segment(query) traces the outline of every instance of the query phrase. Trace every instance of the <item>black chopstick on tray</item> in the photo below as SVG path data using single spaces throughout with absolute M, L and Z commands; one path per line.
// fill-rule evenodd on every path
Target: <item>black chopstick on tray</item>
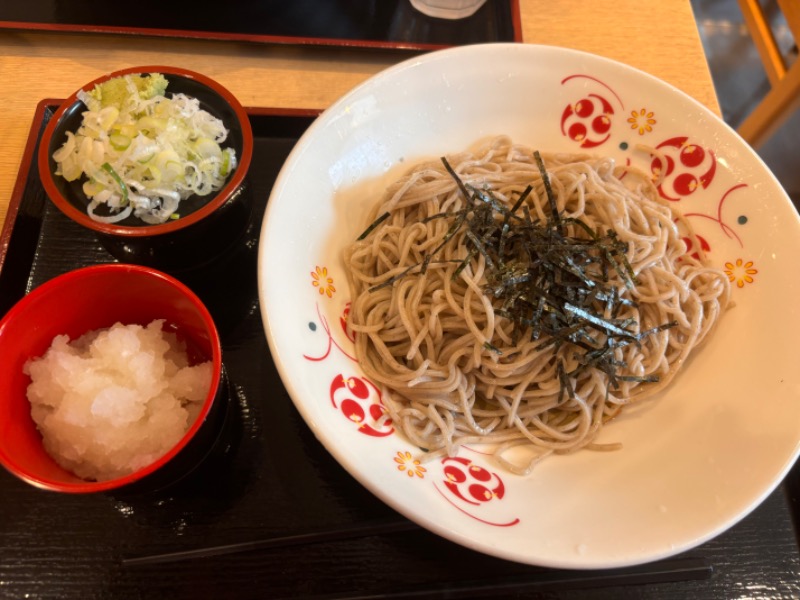
M 211 557 L 249 551 L 260 550 L 328 542 L 335 542 L 366 537 L 409 531 L 419 529 L 419 525 L 407 520 L 398 520 L 367 523 L 360 525 L 326 529 L 318 531 L 237 543 L 151 555 L 134 557 L 123 557 L 121 561 L 122 565 L 127 566 L 148 565 Z
M 426 599 L 446 599 L 494 597 L 500 594 L 598 587 L 641 585 L 708 579 L 713 570 L 704 557 L 678 557 L 621 569 L 594 570 L 563 570 L 532 567 L 531 573 L 468 581 L 463 580 L 411 587 L 400 590 L 328 594 L 311 597 L 307 600 L 391 600 L 395 598 Z M 210 547 L 122 559 L 123 566 L 141 566 L 212 557 L 243 552 L 348 540 L 418 530 L 419 526 L 407 520 L 364 523 L 358 526 L 334 528 L 313 532 Z
M 652 563 L 619 569 L 597 570 L 558 570 L 533 567 L 530 573 L 477 580 L 463 580 L 409 587 L 399 590 L 327 594 L 306 596 L 306 600 L 392 600 L 396 599 L 425 600 L 472 598 L 492 598 L 530 592 L 551 592 L 571 589 L 606 588 L 621 586 L 648 585 L 686 581 L 697 581 L 710 578 L 713 569 L 704 557 L 676 557 Z

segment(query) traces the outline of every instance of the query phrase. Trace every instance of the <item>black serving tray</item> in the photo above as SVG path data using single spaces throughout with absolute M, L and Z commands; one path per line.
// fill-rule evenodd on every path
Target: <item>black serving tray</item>
M 0 29 L 113 34 L 237 41 L 276 44 L 301 44 L 421 50 L 428 50 L 459 45 L 490 42 L 522 42 L 519 0 L 488 0 L 472 17 L 456 20 L 431 18 L 413 9 L 408 0 L 237 0 L 212 7 L 185 0 L 139 0 L 131 5 L 105 0 L 58 1 L 46 0 L 27 0 L 19 2 L 9 0 L 0 4 Z
M 797 496 L 796 473 L 741 523 L 708 543 L 677 557 L 633 568 L 604 571 L 562 571 L 528 566 L 486 556 L 456 545 L 414 525 L 379 501 L 357 482 L 322 447 L 296 411 L 275 370 L 264 335 L 257 299 L 255 255 L 261 219 L 273 181 L 289 151 L 317 114 L 313 111 L 248 109 L 256 142 L 249 183 L 258 210 L 239 254 L 184 280 L 206 301 L 221 332 L 225 362 L 233 389 L 232 419 L 214 453 L 188 477 L 161 491 L 135 494 L 65 495 L 38 490 L 0 469 L 0 598 L 192 598 L 504 598 L 730 598 L 767 591 L 771 598 L 800 596 L 800 559 L 792 518 Z M 85 265 L 113 261 L 92 235 L 71 223 L 48 202 L 38 178 L 35 157 L 38 140 L 59 101 L 45 100 L 38 106 L 0 242 L 0 316 L 28 290 L 61 273 Z

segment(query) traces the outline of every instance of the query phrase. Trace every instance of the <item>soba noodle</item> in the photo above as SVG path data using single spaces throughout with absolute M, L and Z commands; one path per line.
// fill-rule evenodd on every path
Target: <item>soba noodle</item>
M 370 229 L 344 253 L 352 295 L 349 326 L 355 334 L 356 354 L 365 375 L 382 387 L 384 404 L 394 425 L 429 456 L 454 455 L 461 445 L 491 444 L 498 460 L 514 472 L 525 472 L 543 456 L 602 446 L 593 443 L 601 427 L 629 403 L 656 394 L 671 382 L 691 351 L 706 339 L 729 300 L 729 283 L 723 273 L 688 255 L 681 235 L 694 235 L 660 198 L 649 177 L 633 168 L 616 166 L 613 159 L 571 155 L 543 155 L 547 178 L 543 177 L 532 150 L 501 136 L 476 150 L 418 165 L 392 185 L 369 216 Z M 498 257 L 482 250 L 464 222 L 475 206 L 489 202 L 502 206 L 492 219 L 498 231 L 513 221 L 544 224 L 575 240 L 590 239 L 588 231 L 607 232 L 621 245 L 620 269 L 602 269 L 603 285 L 621 300 L 609 315 L 610 301 L 593 300 L 601 325 L 577 309 L 566 320 L 585 322 L 586 331 L 558 339 L 531 320 L 513 320 L 492 290 L 491 268 L 497 268 Z M 536 458 L 522 466 L 505 458 L 508 449 L 521 444 L 528 445 Z M 597 366 L 585 357 L 594 347 L 605 348 L 606 364 Z M 555 268 L 533 262 L 523 267 L 523 279 L 538 270 Z M 562 310 L 541 299 L 536 316 Z M 612 339 L 612 321 L 626 332 L 623 342 Z M 556 225 L 545 185 L 549 182 L 558 216 Z M 629 268 L 634 285 L 623 276 Z M 515 208 L 514 218 L 502 216 Z

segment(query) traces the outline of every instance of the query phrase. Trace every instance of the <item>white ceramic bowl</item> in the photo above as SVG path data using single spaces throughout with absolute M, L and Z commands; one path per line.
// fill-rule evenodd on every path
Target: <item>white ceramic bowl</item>
M 713 113 L 668 84 L 624 65 L 581 52 L 532 45 L 500 44 L 449 49 L 410 59 L 371 78 L 336 102 L 309 128 L 285 163 L 269 200 L 260 242 L 259 285 L 262 313 L 271 351 L 288 391 L 311 429 L 343 466 L 379 498 L 428 529 L 470 548 L 515 561 L 565 568 L 619 567 L 668 557 L 710 540 L 748 514 L 778 485 L 796 459 L 800 437 L 800 377 L 793 349 L 800 334 L 797 303 L 800 282 L 794 275 L 800 252 L 800 221 L 785 192 L 753 151 Z M 465 452 L 461 463 L 434 461 L 417 466 L 408 458 L 417 451 L 394 430 L 376 421 L 378 392 L 362 375 L 341 322 L 350 298 L 340 251 L 366 227 L 365 212 L 393 179 L 420 159 L 456 152 L 497 133 L 545 151 L 591 151 L 651 169 L 634 147 L 640 143 L 660 148 L 673 165 L 660 190 L 691 218 L 714 263 L 729 273 L 736 307 L 725 315 L 716 333 L 668 390 L 657 399 L 631 408 L 602 431 L 600 441 L 622 441 L 624 449 L 611 453 L 580 452 L 546 460 L 527 478 L 508 475 L 484 455 Z M 485 501 L 468 502 L 451 485 L 454 475 L 489 491 Z

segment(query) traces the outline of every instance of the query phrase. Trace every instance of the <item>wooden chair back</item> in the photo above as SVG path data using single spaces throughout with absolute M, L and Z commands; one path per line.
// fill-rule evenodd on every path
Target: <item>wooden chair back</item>
M 789 65 L 778 44 L 768 18 L 759 0 L 738 0 L 746 24 L 763 63 L 771 88 L 767 94 L 738 127 L 739 134 L 754 148 L 761 146 L 791 115 L 800 105 L 800 59 L 795 59 L 793 64 Z M 779 7 L 796 42 L 800 37 L 800 0 L 776 0 Z

